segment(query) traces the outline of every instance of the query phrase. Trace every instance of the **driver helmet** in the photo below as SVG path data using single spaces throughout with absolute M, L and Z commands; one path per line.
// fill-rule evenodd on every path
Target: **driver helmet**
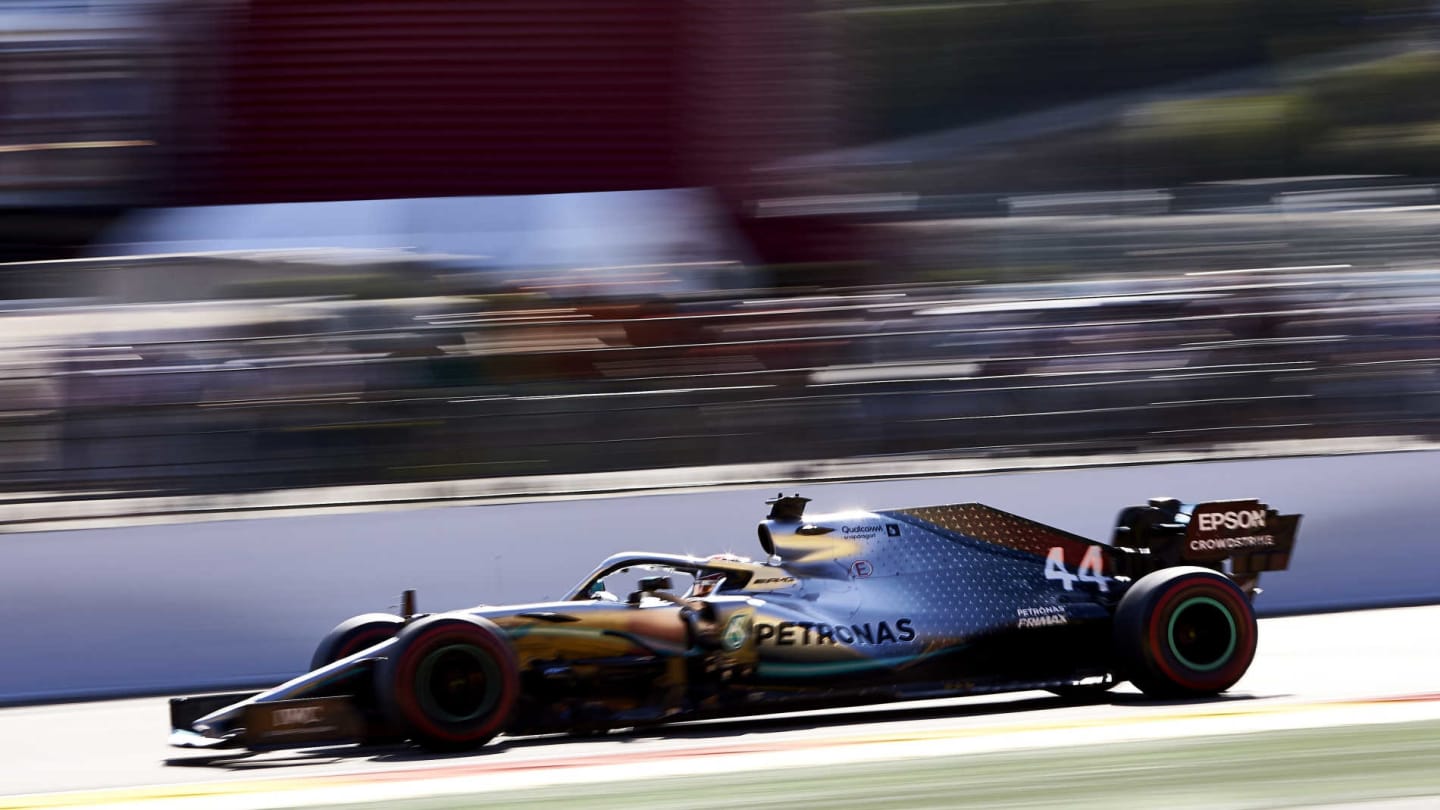
M 716 591 L 726 578 L 725 574 L 721 573 L 711 573 L 702 575 L 696 578 L 694 584 L 692 591 L 692 596 L 698 598 L 702 598 L 710 595 Z

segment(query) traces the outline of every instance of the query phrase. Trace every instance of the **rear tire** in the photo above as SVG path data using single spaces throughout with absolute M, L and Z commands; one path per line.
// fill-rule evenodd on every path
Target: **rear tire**
M 1254 613 L 1246 594 L 1223 574 L 1197 567 L 1178 567 L 1157 571 L 1141 578 L 1123 597 L 1114 616 L 1114 640 L 1122 675 L 1148 696 L 1166 698 L 1209 696 L 1227 690 L 1243 676 L 1254 658 L 1258 629 Z
M 518 698 L 520 688 L 517 659 L 504 632 L 488 620 L 466 614 L 441 614 L 410 624 L 399 634 L 396 648 L 376 666 L 377 690 L 389 720 L 417 744 L 431 751 L 469 750 L 481 746 L 506 728 Z

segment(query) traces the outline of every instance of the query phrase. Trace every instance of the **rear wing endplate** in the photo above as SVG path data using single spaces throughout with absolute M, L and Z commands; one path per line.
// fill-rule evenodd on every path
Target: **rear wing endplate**
M 1180 549 L 1180 559 L 1186 563 L 1213 564 L 1229 559 L 1231 574 L 1242 576 L 1287 569 L 1292 554 L 1301 515 L 1282 515 L 1257 499 L 1207 502 L 1193 505 Z

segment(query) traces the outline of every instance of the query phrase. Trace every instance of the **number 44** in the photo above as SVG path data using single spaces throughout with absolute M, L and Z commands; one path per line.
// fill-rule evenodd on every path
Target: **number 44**
M 1094 583 L 1100 592 L 1108 592 L 1108 582 L 1101 572 L 1103 564 L 1100 546 L 1090 546 L 1081 560 L 1076 572 L 1072 573 L 1066 569 L 1063 547 L 1051 547 L 1045 565 L 1045 578 L 1049 580 L 1060 580 L 1065 591 L 1073 591 L 1076 581 Z

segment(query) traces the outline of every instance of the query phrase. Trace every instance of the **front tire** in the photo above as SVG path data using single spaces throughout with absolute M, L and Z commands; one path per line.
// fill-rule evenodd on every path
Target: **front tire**
M 355 616 L 341 623 L 322 639 L 313 654 L 310 669 L 315 670 L 393 637 L 399 633 L 405 623 L 401 617 L 382 613 L 371 613 Z
M 1165 699 L 1215 695 L 1233 686 L 1246 672 L 1255 655 L 1258 627 L 1248 596 L 1227 577 L 1212 570 L 1195 567 L 1178 567 L 1156 571 L 1141 578 L 1123 597 L 1117 609 L 1114 624 L 1116 652 L 1123 676 L 1148 696 Z
M 391 654 L 377 664 L 377 691 L 390 720 L 417 744 L 431 751 L 457 751 L 478 748 L 503 730 L 510 720 L 520 689 L 517 659 L 503 631 L 486 619 L 465 614 L 441 614 L 413 623 L 402 631 Z

